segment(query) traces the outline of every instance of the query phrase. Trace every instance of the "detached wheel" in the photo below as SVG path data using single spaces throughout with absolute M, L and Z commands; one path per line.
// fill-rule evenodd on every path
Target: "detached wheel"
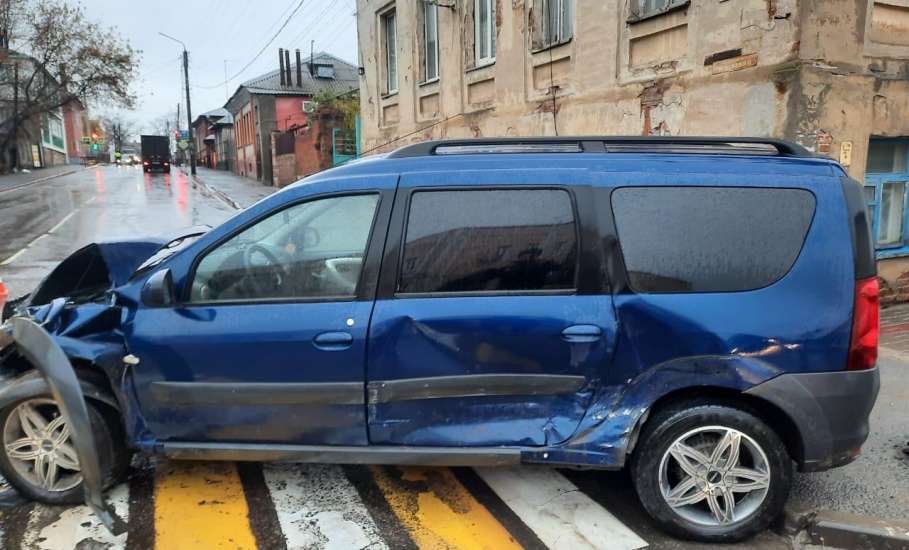
M 763 531 L 783 510 L 792 482 L 793 464 L 781 439 L 760 419 L 749 412 L 728 406 L 702 403 L 689 403 L 658 412 L 648 423 L 633 457 L 632 468 L 633 481 L 644 508 L 665 531 L 682 538 L 714 543 L 738 542 Z
M 74 504 L 83 502 L 82 476 L 77 454 L 69 433 L 69 429 L 57 405 L 50 396 L 37 396 L 20 401 L 0 411 L 0 434 L 2 441 L 0 452 L 0 473 L 23 497 L 48 504 Z M 128 457 L 121 432 L 114 419 L 108 418 L 98 406 L 89 401 L 87 405 L 105 485 L 110 486 L 122 476 L 128 465 Z

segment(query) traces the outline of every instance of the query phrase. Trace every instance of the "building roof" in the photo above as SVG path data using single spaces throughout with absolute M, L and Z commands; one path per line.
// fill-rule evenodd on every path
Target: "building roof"
M 302 87 L 296 87 L 296 64 L 293 58 L 291 64 L 291 71 L 292 83 L 281 86 L 280 71 L 277 69 L 244 82 L 241 86 L 247 88 L 251 94 L 276 95 L 314 95 L 321 92 L 327 92 L 333 94 L 341 94 L 359 87 L 358 67 L 325 52 L 318 52 L 312 58 L 314 65 L 332 65 L 334 69 L 334 78 L 319 78 L 311 75 L 309 69 L 310 58 L 302 59 Z
M 194 121 L 193 126 L 199 125 L 203 119 L 206 119 L 210 125 L 222 125 L 233 124 L 233 117 L 227 109 L 222 107 L 200 114 Z

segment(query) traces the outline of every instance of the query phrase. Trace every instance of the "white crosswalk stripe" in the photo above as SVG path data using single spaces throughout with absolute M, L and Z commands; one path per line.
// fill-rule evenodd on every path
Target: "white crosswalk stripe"
M 111 535 L 88 507 L 84 505 L 71 507 L 61 512 L 56 508 L 39 505 L 34 508 L 30 516 L 29 525 L 21 545 L 22 548 L 41 550 L 71 550 L 81 543 L 87 548 L 103 548 L 111 550 L 123 548 L 127 537 L 127 532 L 117 536 Z M 127 484 L 121 484 L 109 492 L 107 497 L 119 517 L 128 522 L 129 492 Z M 48 518 L 53 518 L 48 524 Z
M 600 505 L 591 499 L 557 471 L 548 468 L 516 467 L 512 468 L 476 468 L 477 473 L 536 535 L 545 544 L 551 549 L 569 548 L 573 550 L 632 550 L 646 547 L 647 543 Z
M 387 549 L 370 514 L 354 488 L 344 475 L 340 467 L 328 465 L 295 465 L 269 464 L 263 466 L 263 473 L 289 550 L 307 549 L 342 550 L 358 549 L 381 550 Z
M 332 465 L 262 464 L 262 473 L 288 550 L 349 550 L 354 549 L 385 550 L 389 548 L 367 507 L 340 467 Z M 604 508 L 585 494 L 555 469 L 531 467 L 476 468 L 477 474 L 539 539 L 550 549 L 593 550 L 634 550 L 647 547 L 647 543 Z M 4 541 L 7 548 L 16 547 L 31 550 L 66 550 L 78 547 L 118 550 L 125 548 L 127 533 L 114 537 L 103 527 L 87 506 L 61 508 L 35 505 L 31 513 L 20 545 Z M 129 486 L 122 483 L 109 492 L 108 498 L 121 518 L 128 521 L 129 505 Z

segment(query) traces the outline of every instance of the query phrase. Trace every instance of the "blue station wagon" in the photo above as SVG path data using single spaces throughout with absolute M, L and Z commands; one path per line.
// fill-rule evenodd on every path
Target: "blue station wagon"
M 784 141 L 750 138 L 635 138 L 584 137 L 423 142 L 308 177 L 246 209 L 219 227 L 196 229 L 179 236 L 91 244 L 61 263 L 28 298 L 9 307 L 0 362 L 0 473 L 25 496 L 47 503 L 87 501 L 112 529 L 121 528 L 101 492 L 123 475 L 133 451 L 184 459 L 477 466 L 527 464 L 596 469 L 629 469 L 644 507 L 662 528 L 678 536 L 708 541 L 737 541 L 764 529 L 783 509 L 795 470 L 817 471 L 845 464 L 858 457 L 877 394 L 878 285 L 862 189 L 837 164 Z

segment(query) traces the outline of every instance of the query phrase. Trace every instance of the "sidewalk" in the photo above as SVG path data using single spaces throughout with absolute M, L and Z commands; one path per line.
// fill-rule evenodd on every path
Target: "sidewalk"
M 236 175 L 231 172 L 198 167 L 196 177 L 203 187 L 207 188 L 215 194 L 222 200 L 238 210 L 249 206 L 267 196 L 279 190 L 278 188 L 266 186 L 255 180 Z M 180 169 L 188 174 L 188 168 L 184 167 Z
M 68 164 L 32 170 L 27 173 L 21 172 L 13 174 L 0 175 L 0 192 L 11 190 L 49 179 L 67 175 L 83 169 L 81 165 Z

